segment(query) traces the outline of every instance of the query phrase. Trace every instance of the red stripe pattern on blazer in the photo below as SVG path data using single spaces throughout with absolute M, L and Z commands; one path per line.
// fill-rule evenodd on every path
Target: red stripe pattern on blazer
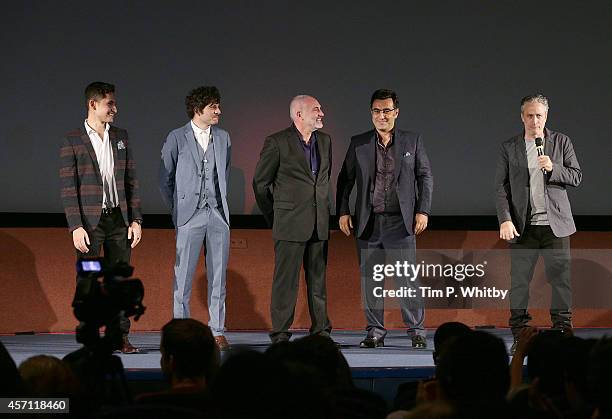
M 60 149 L 60 156 L 61 166 L 59 171 L 61 186 L 61 197 L 70 232 L 82 226 L 88 231 L 93 231 L 99 223 L 102 210 L 103 194 L 102 178 L 93 146 L 89 137 L 82 127 L 67 134 L 63 139 Z M 135 172 L 135 166 L 126 130 L 112 126 L 109 130 L 109 137 L 112 147 L 114 162 L 114 172 L 119 202 L 124 221 L 127 227 L 133 220 L 142 220 L 139 195 L 138 191 L 139 185 Z

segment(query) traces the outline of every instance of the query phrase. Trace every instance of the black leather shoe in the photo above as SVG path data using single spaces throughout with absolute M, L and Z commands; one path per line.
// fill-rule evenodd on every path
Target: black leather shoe
M 425 337 L 420 335 L 416 335 L 412 337 L 412 347 L 418 349 L 423 349 L 427 348 L 427 342 Z
M 569 337 L 574 335 L 573 330 L 573 328 L 571 324 L 564 324 L 566 325 L 560 324 L 562 325 L 555 325 L 550 329 L 551 331 L 555 330 L 560 332 L 564 337 Z
M 360 342 L 359 346 L 362 348 L 369 348 L 384 347 L 384 339 L 371 336 L 369 336 Z
M 337 348 L 341 348 L 341 344 L 337 342 L 332 338 L 330 333 L 327 331 L 323 331 L 315 334 L 311 334 L 311 336 L 318 336 L 326 338 L 333 342 L 334 344 Z
M 271 336 L 271 343 L 274 344 L 285 342 L 288 342 L 291 336 L 285 333 L 280 333 L 273 336 Z

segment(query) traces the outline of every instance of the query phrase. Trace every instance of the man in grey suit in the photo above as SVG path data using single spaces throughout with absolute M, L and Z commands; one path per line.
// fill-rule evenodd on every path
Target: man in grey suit
M 266 138 L 254 175 L 253 186 L 256 201 L 266 220 L 272 226 L 275 251 L 275 263 L 271 302 L 272 329 L 270 336 L 273 343 L 290 340 L 289 329 L 293 321 L 299 283 L 300 267 L 304 266 L 311 323 L 310 333 L 329 336 L 331 331 L 331 324 L 328 318 L 326 302 L 326 272 L 329 229 L 329 185 L 332 157 L 330 136 L 320 131 L 323 126 L 323 112 L 320 104 L 313 96 L 299 95 L 292 99 L 290 106 L 290 116 L 293 122 L 291 126 Z
M 576 231 L 566 190 L 568 186 L 578 187 L 582 179 L 582 173 L 570 138 L 565 135 L 545 128 L 549 106 L 547 98 L 540 94 L 525 96 L 521 102 L 521 119 L 524 125 L 524 132 L 502 143 L 495 180 L 497 217 L 500 225 L 500 238 L 509 242 L 511 251 L 511 285 L 510 294 L 511 314 L 509 323 L 514 336 L 513 353 L 521 331 L 526 326 L 531 318 L 528 312 L 529 286 L 539 255 L 543 256 L 546 274 L 552 290 L 552 300 L 550 312 L 553 327 L 562 330 L 571 329 L 570 236 Z
M 204 86 L 191 90 L 185 100 L 187 114 L 191 120 L 185 125 L 170 132 L 162 147 L 159 186 L 163 199 L 170 208 L 176 231 L 176 253 L 174 287 L 174 318 L 190 318 L 189 303 L 194 275 L 202 246 L 205 241 L 208 290 L 209 325 L 220 349 L 225 350 L 229 345 L 224 335 L 225 325 L 226 273 L 229 253 L 229 213 L 227 201 L 227 187 L 230 169 L 231 143 L 229 134 L 216 126 L 221 115 L 219 90 L 212 86 Z
M 380 263 L 388 263 L 393 258 L 415 264 L 416 254 L 416 236 L 426 229 L 431 205 L 433 181 L 429 160 L 420 134 L 395 128 L 395 121 L 399 114 L 399 100 L 395 92 L 382 88 L 372 93 L 370 108 L 374 129 L 359 135 L 352 137 L 337 184 L 337 212 L 341 231 L 348 236 L 351 228 L 355 229 L 360 266 L 362 294 L 367 327 L 367 336 L 359 345 L 365 348 L 373 348 L 384 345 L 386 330 L 384 326 L 384 299 L 376 295 L 375 288 L 379 286 L 373 278 L 373 265 Z M 403 319 L 412 338 L 412 346 L 416 348 L 426 348 L 423 305 L 420 299 L 401 298 L 399 302 Z M 356 194 L 355 219 L 350 216 L 349 197 L 356 182 Z M 405 286 L 415 289 L 415 284 L 404 277 L 395 279 L 397 287 Z

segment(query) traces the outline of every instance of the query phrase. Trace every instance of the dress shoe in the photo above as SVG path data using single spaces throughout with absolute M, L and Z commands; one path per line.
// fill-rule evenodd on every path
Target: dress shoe
M 225 336 L 221 335 L 219 336 L 215 336 L 214 338 L 217 345 L 220 351 L 230 350 L 230 345 Z
M 412 337 L 412 347 L 418 349 L 426 349 L 427 347 L 427 342 L 425 337 L 420 335 L 416 335 Z
M 518 336 L 515 336 L 513 340 L 513 343 L 510 349 L 510 355 L 512 355 L 512 357 L 515 353 L 519 342 L 519 340 Z
M 311 336 L 316 336 L 323 337 L 330 340 L 337 348 L 341 348 L 341 344 L 335 341 L 331 336 L 330 332 L 326 331 L 322 331 L 322 332 L 311 334 Z
M 270 336 L 271 342 L 273 344 L 288 342 L 290 339 L 290 335 L 286 333 L 280 333 Z
M 566 325 L 558 325 L 554 326 L 550 329 L 551 331 L 555 330 L 560 332 L 564 337 L 570 337 L 574 335 L 572 326 L 570 323 L 569 325 L 565 324 Z
M 362 348 L 369 348 L 384 347 L 384 338 L 379 338 L 372 336 L 367 336 L 365 339 L 360 342 L 359 346 Z
M 132 345 L 129 340 L 127 335 L 123 337 L 123 341 L 121 349 L 122 354 L 133 354 L 138 353 L 141 351 L 140 350 Z

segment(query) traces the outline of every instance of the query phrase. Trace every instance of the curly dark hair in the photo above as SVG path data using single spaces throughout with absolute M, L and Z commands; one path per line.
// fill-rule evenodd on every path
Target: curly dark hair
M 185 100 L 186 109 L 188 117 L 192 119 L 196 112 L 201 112 L 207 106 L 211 104 L 219 104 L 221 100 L 219 90 L 214 86 L 200 86 L 190 91 Z

